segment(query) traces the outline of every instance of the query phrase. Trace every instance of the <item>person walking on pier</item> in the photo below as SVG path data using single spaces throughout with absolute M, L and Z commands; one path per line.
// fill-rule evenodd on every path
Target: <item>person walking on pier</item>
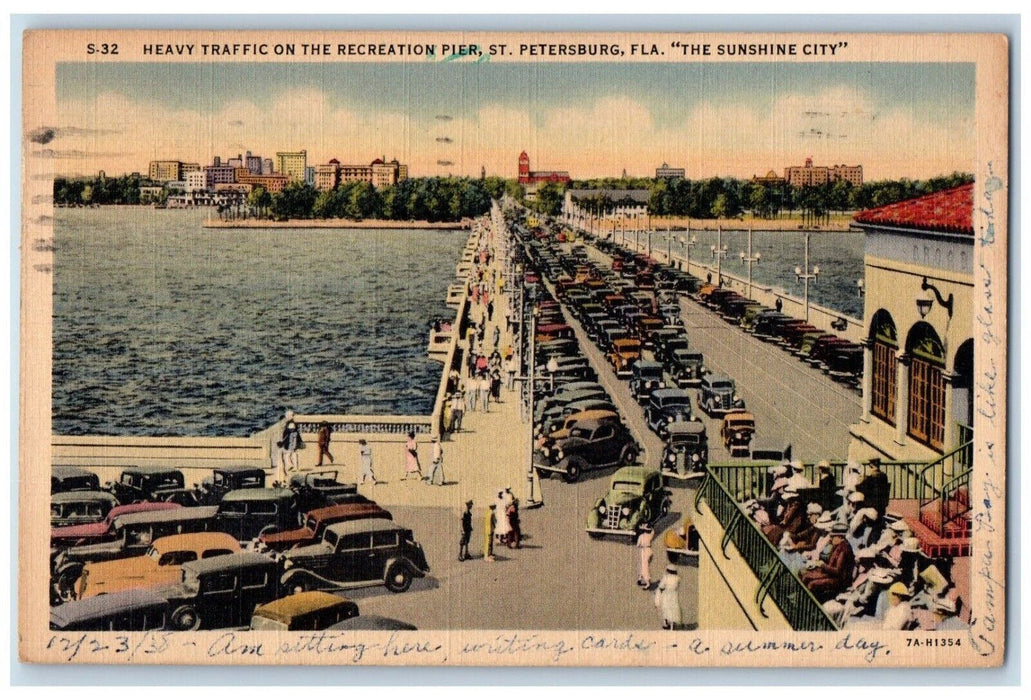
M 445 482 L 443 467 L 443 451 L 439 435 L 433 438 L 432 461 L 432 465 L 430 478 L 428 484 L 435 485 L 443 486 Z M 439 474 L 439 484 L 437 479 Z
M 416 441 L 414 432 L 409 432 L 407 441 L 405 446 L 406 452 L 405 456 L 406 462 L 406 473 L 402 480 L 408 480 L 413 477 L 413 474 L 417 474 L 420 481 L 423 477 L 419 461 Z
M 471 559 L 469 552 L 469 545 L 471 540 L 472 530 L 472 512 L 473 500 L 468 500 L 465 504 L 465 509 L 462 514 L 461 519 L 461 525 L 462 533 L 460 541 L 460 548 L 458 560 L 461 562 Z
M 372 450 L 365 439 L 358 439 L 361 465 L 361 483 L 364 484 L 367 479 L 372 481 L 373 485 L 380 483 L 376 479 L 373 470 Z
M 493 553 L 494 543 L 495 527 L 497 523 L 496 516 L 496 504 L 491 503 L 485 514 L 484 525 L 484 560 L 491 562 L 496 560 Z
M 655 594 L 655 605 L 658 609 L 663 622 L 662 627 L 666 630 L 676 630 L 682 623 L 682 611 L 680 606 L 678 589 L 680 580 L 675 566 L 671 565 L 666 568 L 664 576 L 659 581 Z
M 285 472 L 298 470 L 298 460 L 297 453 L 303 444 L 301 437 L 299 428 L 293 418 L 294 414 L 291 410 L 285 414 L 286 422 L 278 445 L 281 449 L 280 456 L 281 467 Z
M 451 399 L 451 422 L 450 431 L 454 433 L 461 432 L 462 428 L 462 421 L 464 414 L 464 397 L 465 387 L 461 381 Z
M 473 373 L 471 377 L 465 389 L 465 404 L 466 412 L 473 413 L 475 412 L 478 398 L 478 383 Z
M 639 558 L 639 573 L 637 585 L 646 590 L 650 587 L 651 583 L 650 574 L 650 566 L 653 556 L 652 542 L 654 537 L 654 531 L 650 524 L 644 522 L 639 528 L 636 542 Z
M 512 391 L 514 389 L 514 385 L 516 370 L 516 364 L 514 356 L 512 356 L 505 361 L 506 383 L 506 387 L 508 391 Z
M 492 346 L 496 352 L 499 347 L 500 343 L 500 336 L 501 334 L 499 326 L 494 326 L 492 336 Z
M 491 381 L 485 368 L 479 379 L 479 391 L 481 403 L 481 408 L 482 412 L 487 413 L 489 412 L 489 401 L 491 385 Z
M 493 300 L 489 300 L 486 305 L 486 309 L 487 319 L 488 322 L 492 321 L 493 314 L 494 310 L 494 305 Z M 496 340 L 495 343 L 496 346 Z
M 332 429 L 328 422 L 322 421 L 317 434 L 317 441 L 319 452 L 316 466 L 323 466 L 323 457 L 328 457 L 330 464 L 334 463 L 334 459 L 329 450 L 331 438 Z

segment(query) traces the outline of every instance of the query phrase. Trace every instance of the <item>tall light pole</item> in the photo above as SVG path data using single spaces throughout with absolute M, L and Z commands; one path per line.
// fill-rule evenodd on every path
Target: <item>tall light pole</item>
M 721 286 L 722 279 L 721 270 L 721 261 L 727 254 L 727 246 L 722 244 L 722 231 L 721 226 L 718 226 L 718 240 L 716 245 L 711 246 L 711 250 L 712 258 L 716 260 L 717 264 L 717 286 Z
M 667 242 L 667 266 L 668 264 L 671 268 L 673 264 L 672 257 L 672 243 L 673 239 L 668 222 L 666 234 Z
M 816 280 L 819 275 L 819 265 L 813 266 L 811 272 L 809 267 L 810 239 L 810 234 L 807 230 L 805 233 L 805 268 L 797 266 L 795 268 L 796 284 L 799 280 L 804 282 L 804 294 L 805 320 L 809 321 L 809 279 Z
M 533 427 L 535 382 L 536 367 L 535 344 L 537 321 L 539 310 L 536 305 L 536 285 L 531 285 L 531 303 L 533 307 L 530 314 L 529 354 L 530 358 L 527 377 L 528 393 L 527 399 L 528 413 L 530 417 L 530 426 L 527 432 L 528 438 L 528 470 L 527 474 L 528 488 L 527 509 L 543 505 L 543 499 L 538 499 L 536 492 L 540 489 L 535 489 L 536 473 L 533 463 L 534 449 L 534 431 Z
M 747 255 L 745 251 L 740 251 L 740 258 L 743 263 L 747 263 L 748 273 L 748 298 L 751 298 L 752 292 L 752 267 L 753 263 L 758 264 L 762 255 L 756 251 L 753 257 L 752 246 L 752 230 L 749 226 L 748 233 L 748 246 Z

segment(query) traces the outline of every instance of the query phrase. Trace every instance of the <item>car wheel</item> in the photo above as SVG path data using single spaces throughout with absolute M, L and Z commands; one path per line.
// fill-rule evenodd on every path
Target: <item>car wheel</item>
M 565 475 L 565 481 L 568 483 L 574 483 L 579 479 L 581 472 L 581 465 L 576 461 L 571 460 L 567 465 Z
M 639 512 L 640 516 L 640 522 L 652 522 L 652 516 L 651 507 L 647 504 L 643 504 Z
M 412 581 L 412 576 L 407 566 L 399 563 L 394 563 L 388 570 L 385 577 L 385 585 L 388 590 L 395 593 L 401 593 L 407 591 L 411 585 Z
M 173 629 L 180 631 L 194 631 L 199 629 L 201 625 L 201 618 L 195 607 L 191 605 L 185 605 L 176 609 L 172 614 L 170 619 L 170 623 Z
M 55 584 L 57 597 L 61 602 L 69 602 L 76 599 L 75 592 L 75 584 L 81 575 L 82 570 L 78 567 L 70 567 L 59 573 Z
M 632 445 L 625 447 L 624 449 L 621 461 L 622 461 L 623 465 L 631 465 L 637 462 L 638 455 L 638 451 L 636 447 Z

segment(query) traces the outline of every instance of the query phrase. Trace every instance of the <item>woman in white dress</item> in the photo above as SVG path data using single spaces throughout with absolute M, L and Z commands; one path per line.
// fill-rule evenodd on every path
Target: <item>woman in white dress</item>
M 655 605 L 663 622 L 663 629 L 674 630 L 682 625 L 682 614 L 678 592 L 680 580 L 675 565 L 666 567 L 666 572 L 660 580 L 655 593 Z

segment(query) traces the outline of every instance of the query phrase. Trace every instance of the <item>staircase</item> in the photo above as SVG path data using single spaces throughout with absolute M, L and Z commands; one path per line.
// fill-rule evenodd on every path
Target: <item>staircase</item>
M 914 535 L 919 538 L 923 552 L 930 557 L 956 557 L 969 556 L 972 530 L 970 493 L 969 488 L 973 447 L 972 435 L 965 434 L 966 441 L 956 449 L 924 467 L 921 473 L 921 480 L 923 484 L 918 519 L 906 518 Z

